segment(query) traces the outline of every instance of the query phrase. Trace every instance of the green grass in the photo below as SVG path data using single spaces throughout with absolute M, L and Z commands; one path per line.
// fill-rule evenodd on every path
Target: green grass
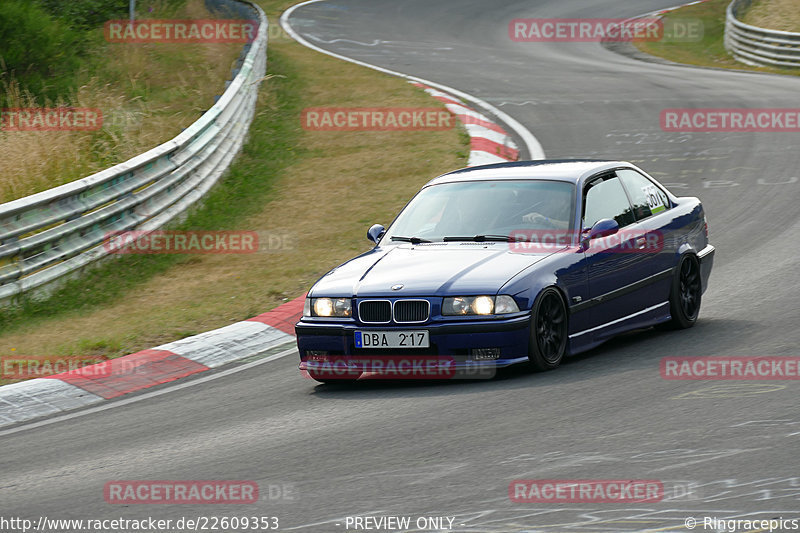
M 51 16 L 39 6 L 26 0 L 2 0 L 0 6 L 0 81 L 7 84 L 14 78 L 43 105 L 46 99 L 54 100 L 75 90 L 77 84 L 75 74 L 81 64 L 86 47 L 83 41 L 86 33 L 75 29 L 65 21 Z M 12 105 L 4 90 L 0 95 L 0 107 Z
M 664 18 L 665 28 L 673 24 L 679 25 L 688 21 L 701 23 L 703 30 L 702 39 L 690 42 L 670 42 L 666 40 L 650 42 L 636 42 L 636 46 L 643 52 L 675 62 L 698 66 L 745 70 L 769 73 L 800 75 L 800 69 L 763 67 L 753 67 L 737 61 L 728 53 L 724 46 L 725 12 L 731 0 L 712 0 L 705 3 L 684 7 L 666 14 Z
M 1 0 L 0 6 L 0 81 L 7 84 L 14 80 L 41 105 L 47 105 L 48 101 L 68 100 L 81 83 L 81 68 L 92 70 L 106 61 L 104 56 L 91 54 L 103 41 L 102 33 L 96 30 L 108 20 L 128 17 L 129 0 Z M 158 7 L 163 13 L 174 12 L 187 0 L 159 0 Z M 138 13 L 146 12 L 153 1 L 145 0 L 138 3 Z M 0 106 L 14 104 L 7 101 L 5 93 L 0 93 Z

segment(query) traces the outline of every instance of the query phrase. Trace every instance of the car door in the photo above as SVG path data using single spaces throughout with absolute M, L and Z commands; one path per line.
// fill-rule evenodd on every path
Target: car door
M 641 296 L 643 307 L 648 308 L 667 301 L 669 297 L 669 293 L 676 253 L 674 239 L 667 235 L 666 231 L 673 219 L 671 203 L 666 193 L 650 179 L 634 169 L 618 169 L 616 173 L 626 191 L 632 206 L 636 222 L 630 226 L 632 235 L 641 235 L 645 242 L 644 246 L 639 245 L 638 252 L 642 256 L 640 266 L 643 286 Z
M 634 210 L 622 182 L 616 172 L 609 172 L 588 181 L 584 189 L 584 194 L 582 226 L 585 233 L 600 219 L 613 219 L 619 224 L 619 230 L 616 234 L 588 242 L 585 251 L 588 279 L 589 299 L 585 305 L 590 308 L 591 333 L 595 340 L 601 340 L 629 327 L 629 323 L 650 306 L 651 298 L 648 285 L 645 281 L 653 269 L 653 254 L 641 252 L 642 244 L 647 245 L 646 236 L 639 231 Z

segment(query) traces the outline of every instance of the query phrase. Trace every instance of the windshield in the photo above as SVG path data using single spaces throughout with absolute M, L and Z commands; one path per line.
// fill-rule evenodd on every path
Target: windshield
M 388 244 L 406 241 L 441 241 L 453 238 L 483 236 L 506 237 L 519 230 L 570 229 L 574 211 L 574 185 L 569 183 L 543 180 L 498 180 L 491 181 L 457 182 L 431 186 L 422 190 L 413 198 L 388 229 L 381 243 Z

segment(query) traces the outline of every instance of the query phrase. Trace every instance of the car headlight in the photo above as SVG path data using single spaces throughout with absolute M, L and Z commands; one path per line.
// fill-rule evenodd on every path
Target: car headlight
M 507 295 L 501 295 L 496 297 L 490 296 L 483 295 L 479 296 L 459 297 L 449 297 L 444 299 L 442 310 L 443 315 L 457 316 L 470 315 L 495 315 L 519 312 L 519 308 L 513 298 Z
M 307 298 L 304 304 L 304 316 L 331 317 L 341 317 L 348 318 L 352 316 L 352 306 L 350 298 Z

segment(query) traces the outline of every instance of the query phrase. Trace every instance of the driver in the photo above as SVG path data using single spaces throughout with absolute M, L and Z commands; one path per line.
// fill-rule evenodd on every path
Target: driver
M 543 224 L 550 228 L 559 229 L 568 229 L 569 225 L 569 220 L 571 200 L 570 195 L 558 194 L 553 194 L 551 198 L 540 206 L 538 211 L 533 211 L 522 216 L 523 221 L 537 226 Z

